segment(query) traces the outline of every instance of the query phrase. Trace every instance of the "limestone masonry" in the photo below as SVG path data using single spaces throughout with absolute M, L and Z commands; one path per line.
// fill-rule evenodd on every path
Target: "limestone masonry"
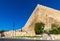
M 60 24 L 60 11 L 54 9 L 44 6 L 38 4 L 37 6 L 31 15 L 27 22 L 23 28 L 23 30 L 28 32 L 33 35 L 35 35 L 34 30 L 34 26 L 36 22 L 41 22 L 45 23 L 45 28 L 43 29 L 48 30 L 51 28 L 51 24 L 54 23 Z
M 43 29 L 48 30 L 51 28 L 51 24 L 54 23 L 60 24 L 60 11 L 58 10 L 57 10 L 44 6 L 38 4 L 33 12 L 29 18 L 25 25 L 22 29 L 22 32 L 18 30 L 16 31 L 11 31 L 3 33 L 6 35 L 4 36 L 10 37 L 8 36 L 13 36 L 14 35 L 13 32 L 16 33 L 15 36 L 35 36 L 36 35 L 34 31 L 34 27 L 35 23 L 40 22 L 46 23 L 45 24 L 45 28 Z

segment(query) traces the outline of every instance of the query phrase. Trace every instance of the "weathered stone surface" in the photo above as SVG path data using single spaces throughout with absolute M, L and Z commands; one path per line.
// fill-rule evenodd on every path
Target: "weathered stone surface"
M 23 29 L 22 29 L 23 31 L 22 32 L 17 30 L 17 31 L 9 31 L 9 32 L 6 32 L 4 33 L 6 37 L 9 37 L 9 36 L 12 37 L 12 36 L 34 36 L 36 35 L 34 31 L 34 27 L 36 22 L 37 23 L 37 22 L 42 22 L 45 23 L 45 27 L 44 28 L 45 30 L 49 30 L 51 28 L 51 25 L 52 23 L 57 23 L 60 24 L 60 11 L 44 6 L 38 4 L 37 6 L 31 15 L 28 20 L 24 27 L 23 27 Z M 13 32 L 15 32 L 13 33 Z M 15 33 L 15 34 L 14 34 Z
M 51 24 L 54 23 L 60 23 L 60 11 L 54 9 L 44 6 L 38 4 L 37 6 L 29 18 L 27 22 L 23 28 L 23 30 L 25 30 L 26 31 L 31 33 L 32 32 L 33 32 L 33 35 L 35 35 L 34 28 L 35 23 L 37 22 L 41 22 L 45 23 L 45 28 L 43 29 L 48 30 L 51 28 Z M 30 31 L 31 31 L 31 32 L 30 32 Z

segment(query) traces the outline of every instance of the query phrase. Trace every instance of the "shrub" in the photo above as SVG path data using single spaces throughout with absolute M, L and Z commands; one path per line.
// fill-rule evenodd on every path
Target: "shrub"
M 52 24 L 51 27 L 52 30 L 48 31 L 52 34 L 60 34 L 60 26 L 56 24 Z
M 44 23 L 40 22 L 42 23 L 37 23 L 35 24 L 35 28 L 34 29 L 36 34 L 42 34 L 43 32 L 44 27 Z
M 4 34 L 5 30 L 0 30 L 1 37 L 2 37 L 6 36 Z
M 60 26 L 57 24 L 51 24 L 51 28 L 54 29 L 58 28 Z

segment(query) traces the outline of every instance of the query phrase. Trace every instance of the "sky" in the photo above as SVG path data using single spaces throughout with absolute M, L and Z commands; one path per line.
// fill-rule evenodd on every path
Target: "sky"
M 25 24 L 30 16 L 37 5 L 38 4 L 39 4 L 49 7 L 53 8 L 57 10 L 60 10 L 60 0 L 0 0 L 0 30 L 11 30 L 15 29 L 15 30 L 17 29 L 21 29 Z M 12 26 L 15 25 L 14 27 Z

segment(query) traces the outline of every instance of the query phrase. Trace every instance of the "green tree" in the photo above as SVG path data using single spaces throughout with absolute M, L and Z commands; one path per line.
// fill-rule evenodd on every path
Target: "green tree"
M 36 34 L 42 34 L 43 32 L 44 27 L 44 23 L 40 22 L 42 23 L 37 23 L 35 24 L 35 28 L 34 29 Z
M 2 37 L 6 36 L 4 34 L 5 30 L 0 30 L 1 37 Z

